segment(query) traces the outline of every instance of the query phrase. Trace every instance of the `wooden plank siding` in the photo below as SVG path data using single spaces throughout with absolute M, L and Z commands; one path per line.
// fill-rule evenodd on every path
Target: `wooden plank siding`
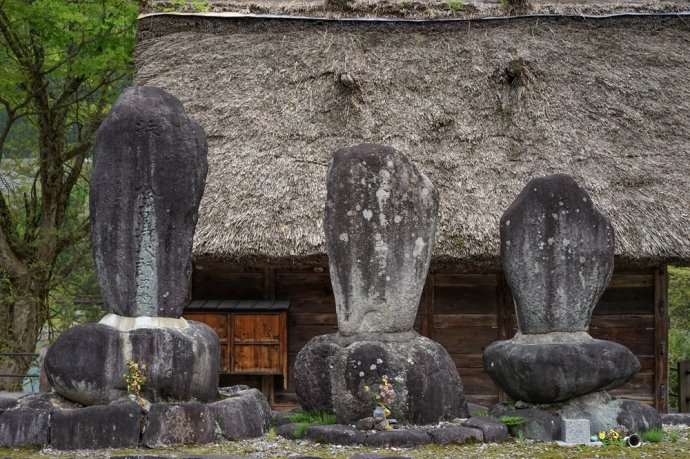
M 426 281 L 415 326 L 418 332 L 437 341 L 446 348 L 456 364 L 469 401 L 488 405 L 506 397 L 494 384 L 482 368 L 482 352 L 491 342 L 512 337 L 518 331 L 512 297 L 501 272 L 487 273 L 459 273 L 445 268 L 431 271 Z M 590 331 L 593 337 L 615 341 L 627 346 L 639 357 L 642 369 L 632 381 L 611 392 L 617 396 L 638 400 L 654 405 L 663 412 L 667 410 L 667 362 L 666 347 L 668 320 L 666 300 L 667 280 L 665 267 L 653 269 L 617 271 L 594 311 Z M 255 268 L 217 263 L 203 265 L 203 270 L 195 269 L 192 294 L 194 299 L 230 298 L 235 299 L 270 299 L 289 300 L 288 323 L 288 389 L 277 394 L 276 398 L 296 402 L 294 391 L 294 364 L 298 351 L 314 336 L 336 332 L 337 324 L 334 299 L 329 275 L 325 267 L 285 267 Z M 276 388 L 282 387 L 282 381 L 276 381 Z

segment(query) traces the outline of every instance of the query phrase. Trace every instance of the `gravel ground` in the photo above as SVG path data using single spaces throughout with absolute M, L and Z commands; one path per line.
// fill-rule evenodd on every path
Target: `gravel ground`
M 350 447 L 331 445 L 318 445 L 305 440 L 291 441 L 269 434 L 261 438 L 234 442 L 227 442 L 201 447 L 185 447 L 148 450 L 133 450 L 58 452 L 53 450 L 41 450 L 0 448 L 0 458 L 83 458 L 88 457 L 105 458 L 136 454 L 141 455 L 180 457 L 191 455 L 242 456 L 266 459 L 279 458 L 283 459 L 298 456 L 309 456 L 333 459 L 346 459 L 358 453 L 374 453 L 391 456 L 404 456 L 419 459 L 470 458 L 503 458 L 507 459 L 536 458 L 670 458 L 687 459 L 690 455 L 690 426 L 664 426 L 664 430 L 678 436 L 676 441 L 667 440 L 657 444 L 643 444 L 640 448 L 578 446 L 567 448 L 558 446 L 553 443 L 544 443 L 527 440 L 520 441 L 514 440 L 501 444 L 480 444 L 456 446 L 442 446 L 432 445 L 410 449 L 402 448 L 385 448 Z

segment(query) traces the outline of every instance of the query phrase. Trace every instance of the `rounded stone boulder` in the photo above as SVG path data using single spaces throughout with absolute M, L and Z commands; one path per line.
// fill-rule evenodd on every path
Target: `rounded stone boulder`
M 371 415 L 375 404 L 372 393 L 376 392 L 383 376 L 387 377 L 396 394 L 391 407 L 392 416 L 398 420 L 424 424 L 468 416 L 468 411 L 461 381 L 453 361 L 447 352 L 440 344 L 412 332 L 397 334 L 383 334 L 371 336 L 358 336 L 356 340 L 346 338 L 339 334 L 321 335 L 312 339 L 298 354 L 295 367 L 297 395 L 303 408 L 307 410 L 323 410 L 335 413 L 339 422 L 350 423 Z M 367 392 L 365 386 L 371 388 Z
M 495 342 L 485 349 L 483 356 L 484 368 L 494 381 L 513 399 L 534 403 L 550 403 L 563 401 L 592 392 L 616 388 L 627 382 L 640 371 L 640 363 L 636 356 L 626 347 L 614 342 L 594 339 L 585 332 L 578 333 L 560 333 L 524 335 L 519 334 L 511 340 Z
M 139 328 L 121 330 L 104 324 L 88 324 L 74 327 L 64 332 L 50 348 L 45 359 L 45 371 L 50 383 L 58 394 L 70 400 L 86 405 L 105 404 L 127 396 L 127 386 L 125 380 L 130 360 L 146 365 L 144 372 L 146 379 L 140 394 L 151 402 L 195 400 L 206 403 L 215 400 L 218 385 L 219 363 L 219 340 L 217 334 L 205 324 L 177 319 L 187 326 L 176 328 L 169 327 Z

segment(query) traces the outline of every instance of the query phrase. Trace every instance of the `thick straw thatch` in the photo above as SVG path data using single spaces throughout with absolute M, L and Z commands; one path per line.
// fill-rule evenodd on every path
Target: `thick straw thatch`
M 690 17 L 636 17 L 601 19 L 539 18 L 447 23 L 353 23 L 255 18 L 242 19 L 158 16 L 140 19 L 136 83 L 162 87 L 181 99 L 191 116 L 201 123 L 209 139 L 209 174 L 195 239 L 195 255 L 250 260 L 301 260 L 324 256 L 322 220 L 327 162 L 338 147 L 365 142 L 383 142 L 405 153 L 428 175 L 440 191 L 441 207 L 435 254 L 436 261 L 483 262 L 498 259 L 498 218 L 530 178 L 557 172 L 570 173 L 589 191 L 598 207 L 614 221 L 619 260 L 627 263 L 688 262 L 690 256 Z

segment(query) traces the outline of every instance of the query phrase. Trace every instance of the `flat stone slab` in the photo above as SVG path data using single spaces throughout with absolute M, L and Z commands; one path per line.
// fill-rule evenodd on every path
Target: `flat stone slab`
M 142 412 L 140 406 L 133 402 L 127 401 L 113 403 L 106 406 L 94 406 L 70 410 L 55 410 L 52 414 L 50 424 L 50 446 L 55 449 L 62 450 L 98 449 L 115 448 L 137 448 L 139 441 Z
M 545 442 L 549 442 L 561 439 L 561 418 L 549 412 L 543 410 L 532 408 L 525 408 L 519 409 L 503 404 L 498 404 L 491 408 L 491 414 L 500 421 L 501 416 L 520 417 L 524 418 L 524 422 L 514 425 L 508 426 L 508 430 L 512 436 L 517 436 L 521 434 L 526 438 Z
M 193 444 L 208 444 L 215 441 L 215 423 L 212 410 L 209 406 L 199 403 L 188 403 L 172 404 L 158 403 L 151 405 L 141 442 L 143 446 L 152 448 L 176 445 Z
M 483 436 L 483 441 L 486 443 L 496 443 L 503 442 L 509 435 L 509 431 L 507 426 L 501 422 L 493 418 L 486 416 L 476 416 L 468 419 L 465 423 L 465 427 L 476 429 L 482 432 Z
M 482 443 L 484 439 L 482 431 L 478 429 L 467 427 L 446 427 L 442 428 L 436 428 L 425 431 L 432 439 L 433 443 L 441 445 L 473 443 L 477 442 Z
M 484 350 L 483 359 L 485 369 L 494 381 L 513 399 L 534 403 L 551 403 L 568 400 L 578 396 L 602 390 L 613 389 L 624 384 L 639 372 L 640 364 L 637 358 L 627 347 L 614 342 L 594 339 L 585 333 L 576 334 L 577 338 L 563 342 L 558 342 L 558 338 L 568 334 L 558 334 L 552 341 L 551 334 L 535 335 L 519 335 L 511 340 L 494 342 Z
M 336 425 L 322 425 L 309 427 L 306 431 L 304 436 L 305 438 L 318 443 L 324 443 L 338 445 L 359 445 L 363 444 L 367 436 L 364 432 L 347 425 L 334 424 Z
M 3 411 L 0 415 L 0 446 L 4 447 L 45 446 L 48 444 L 48 440 L 50 412 L 46 410 L 27 408 L 19 408 Z
M 690 425 L 690 413 L 663 413 L 660 414 L 663 424 L 678 425 Z
M 368 435 L 364 445 L 378 447 L 382 446 L 401 447 L 410 447 L 428 444 L 432 443 L 432 438 L 426 433 L 422 431 L 412 430 L 390 430 L 386 431 L 381 431 Z

